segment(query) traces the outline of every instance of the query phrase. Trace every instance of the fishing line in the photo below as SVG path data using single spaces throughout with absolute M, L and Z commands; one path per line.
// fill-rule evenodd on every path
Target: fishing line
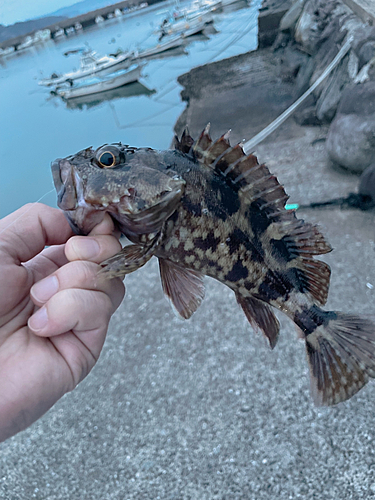
M 243 144 L 243 148 L 245 153 L 253 151 L 253 148 L 265 139 L 279 127 L 297 108 L 320 84 L 340 62 L 350 49 L 353 40 L 353 36 L 349 36 L 335 57 L 321 75 L 309 89 L 298 99 L 277 118 L 265 128 L 251 139 Z
M 43 195 L 36 201 L 32 203 L 28 209 L 19 216 L 11 223 L 2 230 L 0 231 L 0 235 L 24 216 L 38 203 L 44 198 L 51 193 L 55 191 L 55 190 L 53 187 L 52 189 Z

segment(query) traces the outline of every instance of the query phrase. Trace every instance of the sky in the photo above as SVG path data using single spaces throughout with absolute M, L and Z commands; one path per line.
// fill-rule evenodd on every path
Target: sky
M 46 15 L 60 8 L 72 5 L 79 0 L 0 0 L 0 24 L 8 25 Z

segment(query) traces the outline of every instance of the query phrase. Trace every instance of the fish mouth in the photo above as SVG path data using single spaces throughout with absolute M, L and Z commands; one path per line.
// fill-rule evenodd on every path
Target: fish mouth
M 98 224 L 103 220 L 105 211 L 92 207 L 85 202 L 82 197 L 82 187 L 79 179 L 74 172 L 73 167 L 69 161 L 65 159 L 57 159 L 51 165 L 52 174 L 55 187 L 57 194 L 57 204 L 60 209 L 64 211 L 65 216 L 68 221 L 71 228 L 76 235 L 86 235 Z
M 77 235 L 86 235 L 87 233 L 81 229 L 78 224 L 74 219 L 72 216 L 72 214 L 68 212 L 64 212 L 64 214 L 73 232 Z
M 76 184 L 73 168 L 69 161 L 62 159 L 57 159 L 52 163 L 51 167 L 53 179 L 57 195 L 57 205 L 63 210 L 74 210 L 77 206 L 78 199 L 77 195 Z

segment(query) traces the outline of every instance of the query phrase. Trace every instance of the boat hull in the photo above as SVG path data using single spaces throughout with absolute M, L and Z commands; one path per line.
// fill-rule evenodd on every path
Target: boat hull
M 127 84 L 138 81 L 141 76 L 142 66 L 136 66 L 136 67 L 110 78 L 86 85 L 81 85 L 76 88 L 72 87 L 67 89 L 57 88 L 54 93 L 65 99 L 73 99 L 79 97 L 96 94 L 115 89 Z
M 37 84 L 44 86 L 50 86 L 59 85 L 63 83 L 72 81 L 81 80 L 93 76 L 100 76 L 110 74 L 121 69 L 124 69 L 130 66 L 131 62 L 131 54 L 127 53 L 118 56 L 113 60 L 96 67 L 85 70 L 80 70 L 75 72 L 67 73 L 56 78 L 52 78 L 40 80 Z

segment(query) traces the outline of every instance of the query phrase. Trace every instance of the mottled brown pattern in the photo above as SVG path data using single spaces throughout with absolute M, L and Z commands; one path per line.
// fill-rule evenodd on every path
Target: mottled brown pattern
M 213 142 L 207 127 L 195 142 L 186 129 L 180 140 L 176 137 L 174 150 L 158 151 L 147 148 L 133 148 L 119 144 L 105 145 L 95 151 L 89 148 L 73 156 L 54 162 L 52 167 L 59 205 L 76 231 L 86 235 L 102 218 L 105 212 L 109 212 L 118 227 L 133 243 L 103 264 L 103 273 L 109 277 L 122 276 L 141 267 L 154 255 L 159 259 L 163 290 L 180 316 L 187 319 L 196 311 L 204 297 L 203 276 L 208 275 L 220 281 L 232 289 L 249 322 L 263 332 L 272 347 L 276 345 L 279 332 L 279 324 L 272 310 L 271 305 L 286 314 L 296 323 L 305 338 L 315 400 L 322 404 L 334 404 L 353 396 L 375 373 L 375 329 L 373 324 L 360 318 L 323 310 L 318 306 L 326 304 L 331 270 L 323 261 L 315 260 L 315 256 L 329 252 L 331 248 L 316 227 L 296 218 L 295 213 L 284 209 L 288 197 L 274 175 L 252 155 L 246 155 L 240 145 L 230 146 L 228 133 Z

